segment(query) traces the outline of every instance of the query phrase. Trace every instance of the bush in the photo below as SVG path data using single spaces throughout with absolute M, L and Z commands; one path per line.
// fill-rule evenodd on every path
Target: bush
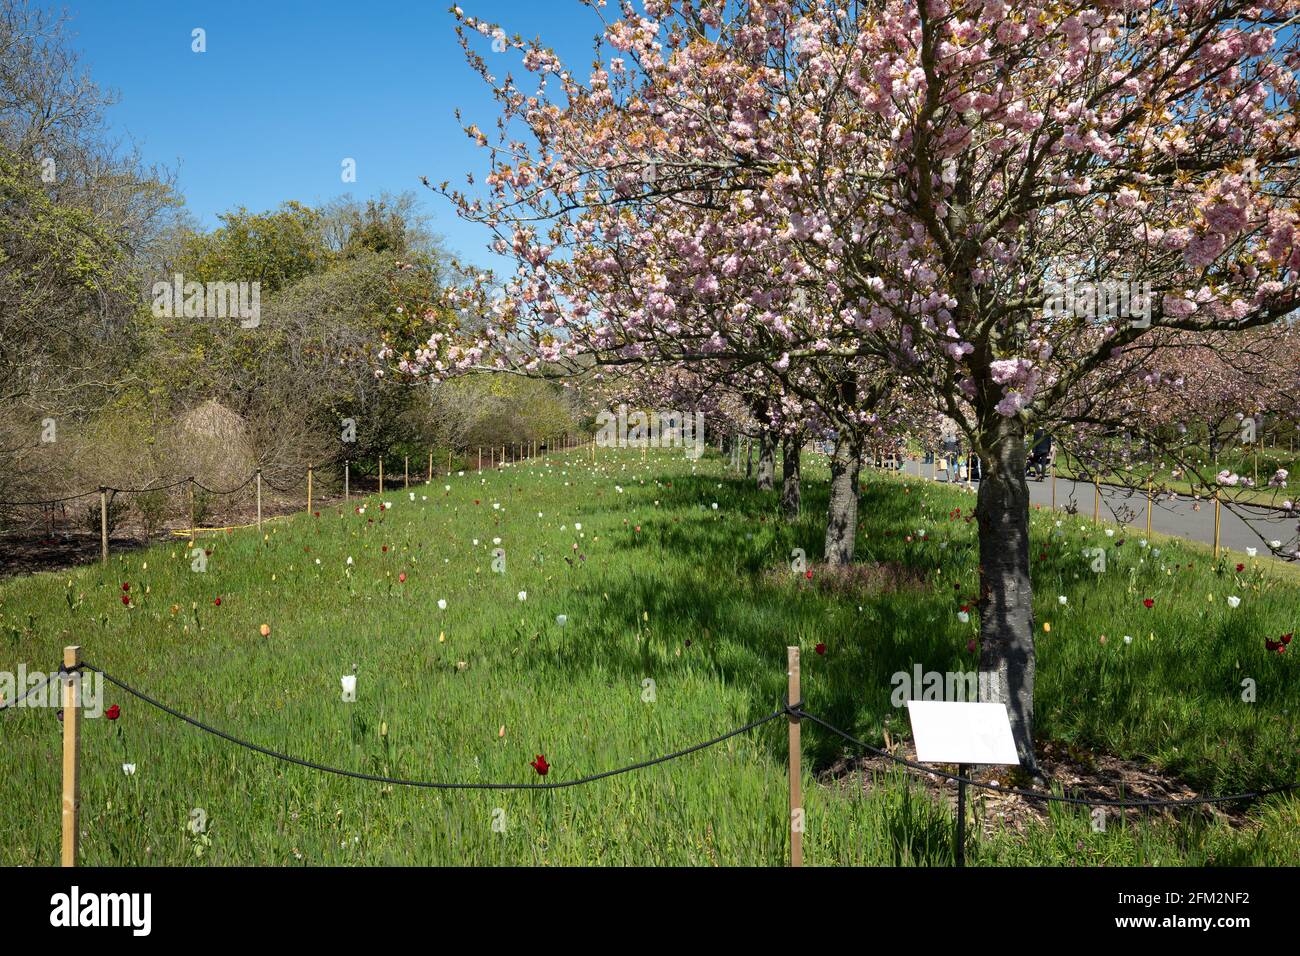
M 126 502 L 117 500 L 115 495 L 110 494 L 107 507 L 107 532 L 110 538 L 122 522 L 128 511 L 128 506 Z M 101 505 L 97 499 L 87 507 L 84 517 L 84 525 L 92 535 L 98 536 L 101 532 Z
M 152 538 L 160 527 L 166 512 L 168 503 L 167 493 L 161 489 L 142 493 L 135 496 L 134 505 L 143 526 L 146 540 Z

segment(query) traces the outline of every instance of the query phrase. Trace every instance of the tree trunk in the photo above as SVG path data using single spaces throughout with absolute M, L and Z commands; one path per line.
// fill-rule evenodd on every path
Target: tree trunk
M 754 458 L 753 451 L 753 442 L 752 438 L 746 438 L 746 478 L 749 479 L 753 477 Z
M 757 488 L 761 491 L 771 491 L 774 486 L 775 464 L 774 459 L 777 440 L 776 436 L 772 431 L 764 430 L 760 435 L 760 447 L 757 472 Z
M 1034 621 L 1030 575 L 1029 490 L 1025 475 L 1026 446 L 1024 425 L 1018 418 L 998 418 L 983 456 L 984 471 L 978 492 L 976 515 L 978 524 L 981 590 L 979 608 L 981 700 L 1005 703 L 1022 768 L 1037 777 L 1039 773 L 1033 741 L 1033 714 L 1035 667 Z
M 782 479 L 781 508 L 784 518 L 789 521 L 797 520 L 801 511 L 801 455 L 802 437 L 785 435 L 782 440 Z
M 833 566 L 849 565 L 854 559 L 858 501 L 858 479 L 861 466 L 861 449 L 857 438 L 848 429 L 840 429 L 831 463 L 831 477 L 827 527 L 824 548 L 826 562 Z

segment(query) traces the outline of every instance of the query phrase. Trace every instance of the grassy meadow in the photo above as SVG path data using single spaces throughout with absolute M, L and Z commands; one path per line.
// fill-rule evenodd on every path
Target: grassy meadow
M 785 691 L 785 646 L 801 645 L 806 709 L 874 743 L 907 732 L 907 716 L 889 703 L 894 672 L 974 670 L 976 622 L 957 615 L 978 593 L 972 494 L 866 470 L 860 511 L 859 560 L 902 568 L 902 586 L 853 592 L 791 571 L 794 548 L 820 558 L 826 493 L 824 459 L 807 460 L 803 519 L 789 525 L 778 518 L 778 492 L 760 493 L 717 458 L 602 450 L 595 464 L 586 450 L 490 472 L 453 475 L 249 530 L 204 537 L 208 569 L 195 573 L 184 540 L 114 557 L 110 563 L 0 582 L 0 670 L 57 668 L 64 644 L 80 643 L 85 659 L 170 705 L 247 740 L 335 767 L 420 780 L 537 782 L 531 762 L 543 753 L 557 782 L 685 748 L 776 710 Z M 433 791 L 348 779 L 275 761 L 201 732 L 107 685 L 105 705 L 119 704 L 121 717 L 83 723 L 82 862 L 87 865 L 782 865 L 787 848 L 786 723 L 782 720 L 668 764 L 559 791 Z M 1215 568 L 1207 549 L 1044 511 L 1032 515 L 1039 656 L 1037 722 L 1039 738 L 1147 762 L 1209 795 L 1300 780 L 1300 644 L 1279 655 L 1264 645 L 1300 625 L 1300 582 L 1266 562 L 1231 554 Z M 1258 801 L 1235 827 L 1191 810 L 1093 829 L 1086 808 L 1055 808 L 1048 823 L 980 839 L 966 850 L 969 865 L 1292 865 L 1300 856 L 1300 796 Z M 872 790 L 826 786 L 823 771 L 846 752 L 837 739 L 805 723 L 806 865 L 950 865 L 952 813 L 901 773 L 878 777 Z M 0 712 L 0 865 L 53 865 L 59 857 L 60 723 L 50 708 Z M 1083 548 L 1106 547 L 1106 572 L 1096 573 Z M 356 702 L 341 700 L 341 676 L 357 675 Z M 198 809 L 207 825 L 200 835 L 187 826 Z M 493 570 L 494 548 L 504 548 L 504 574 Z

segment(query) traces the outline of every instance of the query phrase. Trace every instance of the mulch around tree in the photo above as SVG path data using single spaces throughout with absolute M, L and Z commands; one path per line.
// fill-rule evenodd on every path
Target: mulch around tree
M 1067 796 L 1108 800 L 1187 800 L 1203 795 L 1177 778 L 1136 761 L 1105 754 L 1097 754 L 1048 741 L 1037 748 L 1041 768 L 1053 785 L 1059 785 Z M 884 757 L 870 755 L 863 757 L 842 757 L 817 776 L 821 785 L 847 795 L 860 791 L 866 793 L 901 771 L 933 800 L 945 803 L 955 812 L 957 797 L 957 783 L 903 767 Z M 967 787 L 967 800 L 984 834 L 1007 830 L 1021 835 L 1030 824 L 1049 821 L 1049 802 L 981 788 Z M 1107 824 L 1115 824 L 1122 813 L 1126 822 L 1138 822 L 1152 814 L 1176 814 L 1181 819 L 1192 813 L 1238 825 L 1246 823 L 1248 809 L 1230 803 L 1178 808 L 1105 808 Z M 1032 789 L 1009 767 L 968 768 L 968 776 L 979 782 Z M 896 756 L 916 761 L 915 745 L 909 740 L 895 741 L 884 748 Z M 934 765 L 937 770 L 957 774 L 957 765 Z M 1073 807 L 1088 813 L 1092 808 Z

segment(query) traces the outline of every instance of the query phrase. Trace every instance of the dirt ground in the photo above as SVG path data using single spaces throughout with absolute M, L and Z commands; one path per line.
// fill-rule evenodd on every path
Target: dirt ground
M 1051 742 L 1038 745 L 1039 762 L 1048 779 L 1062 788 L 1067 796 L 1111 800 L 1185 800 L 1200 796 L 1195 790 L 1173 777 L 1135 761 L 1073 749 Z M 885 757 L 871 755 L 864 757 L 842 758 L 820 775 L 821 785 L 846 793 L 870 791 L 876 784 L 876 777 L 902 770 L 935 801 L 942 801 L 955 810 L 958 786 L 952 781 L 904 768 Z M 967 787 L 967 800 L 983 833 L 990 834 L 1000 830 L 1021 833 L 1032 822 L 1045 822 L 1049 817 L 1048 802 L 981 788 Z M 1180 817 L 1190 813 L 1198 813 L 1237 825 L 1245 823 L 1245 811 L 1230 804 L 1214 804 L 1176 810 Z M 1011 779 L 1008 766 L 970 770 L 967 776 L 979 782 L 1031 789 L 1025 781 Z M 1174 812 L 1153 808 L 1107 809 L 1107 819 L 1113 822 L 1122 812 L 1130 823 L 1154 813 Z M 915 761 L 915 750 L 911 741 L 898 741 L 884 749 L 896 756 Z M 937 765 L 935 769 L 956 774 L 958 767 Z

